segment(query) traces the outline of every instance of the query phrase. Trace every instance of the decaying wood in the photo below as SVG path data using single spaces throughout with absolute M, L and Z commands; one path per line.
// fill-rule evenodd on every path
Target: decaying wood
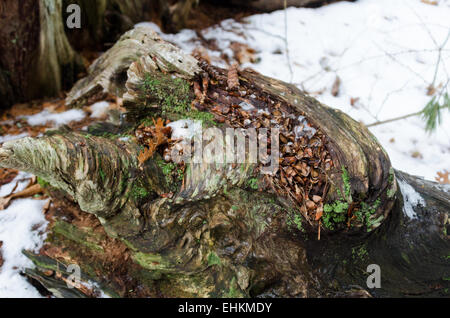
M 89 101 L 94 101 L 101 98 L 105 94 L 109 92 L 120 96 L 125 93 L 125 83 L 127 80 L 127 72 L 132 62 L 141 57 L 143 57 L 148 60 L 146 65 L 150 69 L 136 70 L 136 72 L 149 72 L 158 68 L 166 72 L 178 71 L 181 76 L 188 78 L 193 77 L 196 71 L 199 71 L 194 58 L 181 52 L 181 50 L 167 43 L 163 43 L 159 36 L 149 27 L 139 27 L 125 33 L 114 46 L 92 64 L 88 71 L 89 75 L 77 82 L 68 95 L 66 99 L 66 104 L 70 106 L 79 106 L 84 104 Z M 128 92 L 133 88 L 127 87 Z M 128 80 L 130 86 L 132 82 Z
M 77 202 L 81 209 L 96 216 L 109 236 L 119 239 L 130 249 L 131 258 L 148 277 L 141 281 L 142 286 L 156 288 L 161 296 L 233 297 L 246 296 L 314 297 L 367 296 L 364 286 L 355 290 L 352 285 L 365 286 L 367 264 L 380 264 L 383 289 L 369 292 L 374 296 L 444 295 L 449 282 L 445 278 L 449 260 L 448 214 L 450 198 L 447 188 L 393 170 L 387 155 L 376 139 L 366 128 L 343 113 L 326 106 L 306 95 L 294 86 L 261 75 L 250 70 L 239 71 L 239 87 L 227 92 L 227 71 L 197 60 L 162 40 L 150 29 L 140 28 L 125 34 L 116 45 L 93 65 L 87 78 L 80 81 L 69 95 L 67 102 L 72 105 L 83 104 L 99 91 L 124 95 L 124 106 L 136 116 L 127 117 L 138 127 L 141 120 L 163 115 L 185 118 L 199 112 L 220 115 L 213 109 L 215 105 L 227 108 L 248 99 L 258 109 L 267 108 L 271 115 L 299 121 L 305 119 L 325 141 L 326 154 L 331 156 L 333 165 L 318 172 L 328 184 L 321 196 L 315 195 L 304 198 L 304 206 L 311 209 L 321 202 L 331 204 L 341 199 L 344 191 L 350 203 L 347 217 L 364 204 L 372 206 L 369 217 L 374 220 L 369 227 L 359 220 L 353 220 L 354 227 L 343 226 L 332 229 L 323 226 L 320 212 L 311 217 L 278 189 L 271 190 L 270 178 L 259 176 L 259 166 L 248 161 L 236 165 L 200 163 L 186 163 L 182 180 L 173 183 L 158 152 L 141 167 L 138 162 L 139 146 L 132 137 L 126 141 L 83 133 L 61 131 L 39 138 L 28 138 L 4 144 L 0 151 L 0 166 L 28 171 L 43 178 Z M 424 198 L 423 202 L 409 203 L 417 218 L 411 218 L 403 211 L 405 207 L 398 184 L 410 186 Z M 168 94 L 180 104 L 174 105 L 157 94 Z M 216 129 L 223 129 L 234 124 L 225 118 Z M 80 236 L 75 237 L 59 229 L 68 240 L 80 241 Z M 195 103 L 197 96 L 204 97 L 203 103 Z M 292 227 L 292 219 L 297 221 L 299 227 Z M 89 237 L 84 229 L 81 238 Z M 320 225 L 320 242 L 316 231 Z M 202 84 L 205 78 L 209 80 L 209 85 Z M 115 81 L 117 73 L 122 80 Z

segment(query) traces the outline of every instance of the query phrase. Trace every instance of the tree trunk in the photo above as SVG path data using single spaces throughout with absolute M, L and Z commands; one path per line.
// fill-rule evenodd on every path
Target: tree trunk
M 1 17 L 0 22 L 0 97 L 2 101 L 2 106 L 6 107 L 14 103 L 46 96 L 55 96 L 63 89 L 69 89 L 76 78 L 76 74 L 83 68 L 81 60 L 77 54 L 73 51 L 65 35 L 62 17 L 62 0 L 19 0 L 7 0 L 2 2 L 0 13 Z
M 335 2 L 341 0 L 252 0 L 248 1 L 238 0 L 210 0 L 211 2 L 225 4 L 223 3 L 234 5 L 232 6 L 237 6 L 255 9 L 264 12 L 268 12 L 282 9 L 286 7 L 318 7 L 330 3 Z M 349 1 L 355 1 L 351 0 Z
M 0 151 L 0 166 L 28 171 L 46 180 L 54 197 L 63 195 L 73 208 L 54 208 L 50 239 L 39 256 L 29 255 L 38 267 L 28 275 L 60 296 L 66 295 L 64 287 L 48 278 L 46 270 L 57 271 L 51 259 L 79 264 L 85 274 L 120 296 L 231 297 L 249 296 L 280 297 L 307 297 L 448 295 L 449 238 L 447 234 L 450 199 L 448 188 L 393 170 L 386 153 L 373 135 L 362 125 L 343 113 L 323 105 L 291 85 L 265 77 L 251 70 L 220 69 L 187 55 L 145 27 L 129 32 L 93 65 L 90 75 L 75 85 L 67 100 L 70 105 L 82 104 L 100 91 L 113 93 L 124 92 L 124 104 L 128 111 L 127 120 L 121 127 L 97 126 L 85 132 L 59 131 L 40 138 L 28 138 L 4 144 Z M 210 163 L 208 155 L 201 162 L 175 166 L 161 159 L 163 146 L 144 163 L 138 159 L 143 147 L 132 135 L 140 133 L 148 119 L 159 117 L 174 120 L 181 118 L 203 119 L 204 126 L 212 126 L 216 134 L 240 124 L 240 118 L 226 116 L 237 113 L 258 123 L 261 118 L 267 118 L 271 131 L 278 127 L 281 131 L 279 139 L 281 153 L 280 168 L 267 175 L 261 174 L 262 165 L 251 161 L 248 156 L 238 164 Z M 381 289 L 366 290 L 367 267 L 372 263 L 381 267 Z M 303 151 L 293 159 L 288 148 L 301 142 Z M 294 164 L 303 177 L 289 180 Z M 252 103 L 256 116 L 241 110 Z M 303 127 L 299 138 L 290 139 L 301 123 Z M 84 213 L 77 211 L 69 201 L 75 201 Z M 130 43 L 136 43 L 134 52 L 128 48 Z M 125 85 L 123 79 L 124 70 L 128 71 Z

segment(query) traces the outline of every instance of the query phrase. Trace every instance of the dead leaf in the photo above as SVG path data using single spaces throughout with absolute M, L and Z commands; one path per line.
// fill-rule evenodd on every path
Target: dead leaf
M 316 214 L 315 220 L 317 221 L 321 218 L 323 214 L 323 210 L 318 210 Z
M 438 5 L 438 1 L 430 0 L 421 0 L 422 3 L 430 5 Z
M 435 177 L 435 179 L 436 181 L 441 184 L 450 184 L 450 180 L 449 177 L 450 172 L 446 170 L 443 171 L 445 172 L 437 172 L 437 175 L 439 176 Z
M 255 53 L 256 53 L 254 49 L 250 48 L 247 44 L 245 44 L 238 42 L 232 42 L 230 45 L 230 49 L 233 51 L 234 57 L 238 62 L 240 64 L 249 63 L 253 63 L 257 62 L 257 59 Z
M 429 96 L 434 95 L 435 91 L 436 93 L 436 88 L 432 85 L 431 85 L 427 87 L 427 95 Z
M 44 214 L 47 213 L 50 208 L 52 201 L 50 200 L 48 200 L 46 204 L 45 204 L 43 208 L 43 212 Z
M 352 107 L 353 105 L 353 108 L 360 99 L 359 97 L 353 98 L 355 97 L 351 97 L 350 99 L 350 103 Z
M 412 157 L 418 159 L 416 158 L 423 159 L 423 155 L 418 151 L 413 151 L 411 155 Z
M 147 147 L 146 149 L 139 153 L 138 158 L 139 163 L 142 164 L 150 158 L 152 157 L 158 146 L 159 146 L 168 142 L 168 136 L 172 128 L 164 126 L 164 121 L 162 118 L 158 118 L 156 122 L 153 119 L 154 125 L 153 127 L 140 127 L 140 130 L 143 130 L 143 132 L 148 134 L 149 136 L 144 142 Z
M 337 97 L 339 94 L 340 84 L 341 86 L 341 80 L 339 76 L 336 76 L 336 78 L 334 82 L 332 87 L 331 94 L 335 97 Z
M 31 197 L 37 194 L 43 193 L 43 191 L 42 187 L 38 184 L 34 184 L 30 186 L 29 186 L 23 190 L 16 193 L 13 193 L 5 197 L 1 198 L 0 199 L 0 210 L 3 210 L 7 208 L 12 200 L 16 198 L 22 198 Z
M 9 183 L 17 176 L 18 172 L 18 170 L 2 168 L 0 168 L 0 186 Z
M 232 65 L 231 66 L 228 70 L 228 75 L 227 81 L 228 89 L 233 89 L 239 86 L 239 80 L 238 76 L 237 67 L 238 66 L 236 63 Z

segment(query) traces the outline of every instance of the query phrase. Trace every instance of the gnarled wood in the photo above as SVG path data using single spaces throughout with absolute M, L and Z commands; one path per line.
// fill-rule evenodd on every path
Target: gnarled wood
M 258 191 L 249 185 L 250 178 L 255 178 L 255 166 L 245 162 L 238 165 L 213 165 L 205 161 L 198 164 L 187 163 L 183 181 L 173 193 L 166 193 L 163 169 L 158 166 L 158 154 L 147 161 L 143 171 L 137 162 L 138 145 L 131 139 L 127 144 L 103 138 L 65 132 L 37 139 L 29 138 L 4 144 L 0 151 L 0 166 L 17 168 L 40 175 L 72 196 L 82 209 L 97 216 L 109 235 L 118 238 L 128 246 L 133 260 L 150 279 L 141 281 L 147 287 L 159 283 L 162 296 L 277 296 L 302 297 L 355 295 L 351 285 L 364 286 L 368 273 L 364 272 L 368 264 L 381 265 L 383 289 L 373 292 L 373 296 L 408 296 L 419 293 L 445 295 L 448 281 L 445 275 L 449 263 L 448 211 L 450 199 L 448 189 L 393 170 L 385 152 L 370 132 L 348 116 L 321 104 L 292 86 L 263 76 L 251 71 L 239 71 L 238 88 L 226 88 L 227 71 L 200 63 L 159 38 L 151 30 L 137 29 L 123 37 L 109 53 L 95 63 L 90 76 L 76 85 L 68 100 L 69 104 L 82 104 L 98 90 L 115 92 L 119 84 L 111 81 L 115 74 L 127 72 L 127 83 L 122 82 L 126 107 L 138 115 L 129 120 L 158 116 L 163 111 L 189 117 L 192 108 L 199 104 L 205 112 L 212 112 L 211 105 L 224 99 L 240 100 L 249 91 L 261 98 L 255 107 L 277 108 L 289 115 L 306 117 L 313 127 L 328 136 L 326 147 L 335 164 L 327 175 L 331 186 L 324 196 L 325 202 L 333 202 L 345 193 L 356 204 L 379 202 L 369 216 L 373 221 L 369 227 L 357 219 L 353 228 L 345 225 L 330 231 L 323 227 L 321 241 L 317 240 L 318 223 L 301 221 L 298 227 L 292 227 L 292 219 L 297 213 L 297 206 L 281 193 L 267 190 L 262 181 Z M 144 89 L 150 80 L 153 90 L 173 97 L 191 90 L 186 96 L 197 96 L 193 89 L 206 78 L 210 78 L 209 88 L 204 84 L 206 101 L 193 100 L 185 105 L 171 105 L 164 97 L 152 95 Z M 423 196 L 424 201 L 404 203 L 398 186 L 409 187 Z M 138 45 L 130 54 L 134 59 L 139 51 L 140 57 L 131 63 L 131 58 L 120 50 L 122 43 Z M 132 198 L 133 183 L 137 182 L 147 195 Z M 411 219 L 402 211 L 406 208 L 417 213 L 417 218 Z M 142 36 L 144 43 L 130 39 L 129 34 Z M 343 166 L 348 172 L 349 180 L 345 181 Z M 365 294 L 360 287 L 357 296 Z M 73 235 L 67 235 L 67 239 L 74 240 Z

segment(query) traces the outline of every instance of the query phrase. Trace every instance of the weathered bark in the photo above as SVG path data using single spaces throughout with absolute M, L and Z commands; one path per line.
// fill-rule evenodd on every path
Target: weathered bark
M 193 96 L 177 86 L 211 76 L 211 88 L 204 87 L 208 102 L 203 105 L 207 113 L 209 103 L 219 102 L 218 98 L 240 98 L 239 92 L 252 92 L 268 102 L 257 107 L 271 107 L 276 104 L 286 114 L 306 117 L 312 126 L 327 136 L 327 149 L 333 159 L 334 167 L 326 174 L 331 186 L 324 194 L 325 202 L 331 203 L 339 199 L 344 191 L 348 192 L 347 198 L 357 205 L 369 205 L 379 200 L 366 220 L 351 220 L 353 227 L 344 225 L 331 229 L 299 212 L 298 207 L 284 195 L 264 188 L 263 177 L 258 176 L 255 164 L 245 162 L 238 165 L 187 164 L 183 180 L 169 196 L 166 192 L 171 186 L 156 154 L 141 168 L 137 161 L 138 145 L 131 140 L 125 143 L 120 140 L 65 131 L 36 139 L 28 138 L 4 144 L 0 151 L 0 166 L 17 168 L 37 174 L 68 194 L 83 210 L 96 216 L 110 237 L 118 238 L 128 247 L 133 263 L 141 268 L 140 285 L 158 289 L 159 296 L 264 296 L 268 297 L 365 296 L 364 286 L 368 275 L 365 271 L 368 264 L 377 264 L 381 266 L 382 288 L 371 293 L 375 296 L 446 295 L 448 286 L 449 238 L 448 234 L 450 197 L 447 188 L 393 170 L 382 147 L 367 129 L 343 113 L 321 104 L 291 85 L 265 77 L 251 71 L 239 71 L 239 91 L 220 89 L 226 80 L 226 71 L 203 64 L 160 39 L 150 29 L 130 32 L 96 63 L 91 76 L 76 85 L 68 100 L 72 104 L 82 103 L 91 97 L 95 86 L 108 92 L 117 74 L 128 70 L 124 104 L 131 113 L 130 120 L 160 115 L 163 107 L 168 114 L 180 105 L 169 107 L 164 100 L 145 91 L 145 81 L 151 79 L 155 90 L 163 94 L 170 94 L 171 100 L 186 101 L 177 95 Z M 72 242 L 86 242 L 89 249 L 101 249 L 101 241 L 82 228 L 69 230 L 57 222 L 50 230 Z M 408 184 L 425 198 L 423 202 L 409 202 L 409 206 L 418 216 L 412 220 L 407 216 L 398 183 L 405 188 Z M 120 53 L 121 42 L 139 43 L 130 38 L 145 34 L 140 58 L 133 62 Z M 71 256 L 73 260 L 83 260 L 84 251 L 75 248 Z M 250 187 L 248 181 L 256 177 L 260 183 L 260 192 Z M 290 220 L 296 215 L 303 215 L 299 226 L 293 228 Z M 322 232 L 321 241 L 317 240 L 317 230 L 320 226 Z M 350 180 L 345 181 L 343 166 L 348 172 Z M 192 101 L 185 115 L 189 117 Z M 135 57 L 136 51 L 129 53 Z
M 19 1 L 13 0 L 2 1 L 0 16 L 0 99 L 4 108 L 14 103 L 46 96 L 56 96 L 61 90 L 70 88 L 76 78 L 77 73 L 83 69 L 80 57 L 73 51 L 65 35 L 62 17 L 62 0 L 23 0 Z
M 151 56 L 155 57 L 157 65 L 167 71 L 178 68 L 183 61 L 179 62 L 178 57 L 185 55 L 178 49 L 173 46 L 161 45 L 161 39 L 150 28 L 144 27 L 139 27 L 125 33 L 114 46 L 92 64 L 88 71 L 88 76 L 78 81 L 69 93 L 66 99 L 66 104 L 73 107 L 80 106 L 101 98 L 108 93 L 116 94 L 120 96 L 126 92 L 125 84 L 127 80 L 127 72 L 131 64 L 142 56 L 146 57 Z M 195 71 L 199 71 L 198 66 L 194 63 L 195 59 L 188 60 L 184 73 L 187 76 L 193 77 Z

